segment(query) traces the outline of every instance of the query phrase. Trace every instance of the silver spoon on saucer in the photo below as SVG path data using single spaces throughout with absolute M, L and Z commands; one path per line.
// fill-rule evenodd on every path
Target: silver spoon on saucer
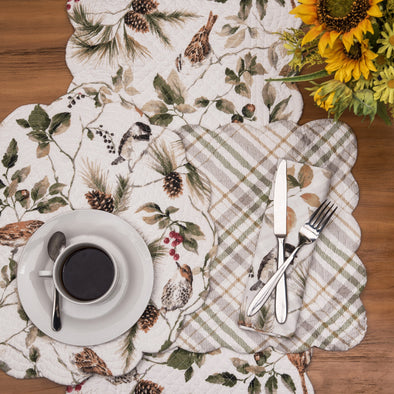
M 58 231 L 53 234 L 48 242 L 47 249 L 49 257 L 55 262 L 60 253 L 62 252 L 66 245 L 66 238 L 63 232 Z M 53 303 L 52 314 L 52 328 L 55 332 L 61 330 L 60 305 L 60 297 L 59 293 L 55 287 L 54 289 Z

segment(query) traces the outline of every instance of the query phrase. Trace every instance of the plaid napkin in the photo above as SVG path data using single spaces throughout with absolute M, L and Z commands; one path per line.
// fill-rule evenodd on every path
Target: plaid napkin
M 277 240 L 273 232 L 273 188 L 271 188 L 270 203 L 265 211 L 247 283 L 238 323 L 245 329 L 253 329 L 270 335 L 291 337 L 295 332 L 300 312 L 302 307 L 304 290 L 309 270 L 309 266 L 312 262 L 313 244 L 303 247 L 298 253 L 294 261 L 286 271 L 286 276 L 288 307 L 288 315 L 285 323 L 279 324 L 275 317 L 275 299 L 274 292 L 258 313 L 251 317 L 247 316 L 247 309 L 257 293 L 275 272 L 277 265 Z M 298 232 L 301 225 L 307 221 L 314 209 L 318 207 L 328 194 L 331 178 L 331 174 L 328 170 L 303 163 L 298 163 L 288 160 L 287 165 L 288 190 L 287 213 L 287 234 L 285 242 L 285 256 L 289 255 L 298 244 Z

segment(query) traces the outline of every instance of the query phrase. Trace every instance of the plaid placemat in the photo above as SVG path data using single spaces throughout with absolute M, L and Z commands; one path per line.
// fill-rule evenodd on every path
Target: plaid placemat
M 187 319 L 177 342 L 179 347 L 204 352 L 220 347 L 228 347 L 240 352 L 251 352 L 271 346 L 282 352 L 298 352 L 314 346 L 329 350 L 346 350 L 361 342 L 366 330 L 366 314 L 359 296 L 366 283 L 366 270 L 356 254 L 360 241 L 360 230 L 352 214 L 358 202 L 358 186 L 351 173 L 357 154 L 356 138 L 348 126 L 328 120 L 317 120 L 300 127 L 289 121 L 276 122 L 259 130 L 247 125 L 229 125 L 214 131 L 193 127 L 184 127 L 180 132 L 191 161 L 205 172 L 210 179 L 213 188 L 211 212 L 217 227 L 219 242 L 218 254 L 211 267 L 210 293 L 203 307 Z M 267 337 L 259 333 L 246 332 L 238 327 L 238 318 L 246 282 L 277 162 L 280 157 L 325 168 L 334 173 L 328 198 L 340 207 L 337 217 L 324 232 L 317 242 L 305 287 L 304 303 L 295 335 L 288 339 Z

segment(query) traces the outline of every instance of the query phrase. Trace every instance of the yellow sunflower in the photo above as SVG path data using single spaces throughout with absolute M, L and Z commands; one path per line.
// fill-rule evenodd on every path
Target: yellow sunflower
M 383 71 L 379 73 L 379 77 L 377 81 L 375 81 L 373 89 L 375 91 L 374 96 L 374 100 L 379 100 L 387 104 L 394 104 L 394 67 L 386 67 Z
M 326 62 L 327 63 L 326 70 L 330 73 L 335 72 L 335 79 L 339 80 L 343 82 L 347 82 L 354 78 L 354 80 L 358 80 L 361 75 L 367 80 L 368 80 L 371 71 L 377 71 L 371 59 L 375 59 L 378 55 L 369 50 L 368 40 L 367 39 L 360 42 L 354 42 L 349 51 L 345 48 L 343 43 L 339 39 L 335 42 L 332 48 L 327 48 L 325 52 Z
M 319 36 L 320 38 L 318 46 L 320 54 L 323 55 L 327 45 L 331 47 L 340 35 L 347 51 L 349 51 L 353 44 L 355 37 L 360 43 L 363 39 L 363 35 L 368 32 L 373 33 L 370 17 L 381 17 L 382 15 L 378 5 L 382 0 L 298 0 L 301 4 L 289 12 L 300 17 L 305 24 L 310 25 L 314 25 L 303 38 L 302 45 L 313 40 Z
M 380 35 L 384 37 L 377 40 L 377 43 L 381 44 L 381 46 L 378 51 L 380 53 L 386 53 L 387 59 L 391 59 L 392 52 L 394 52 L 394 22 L 392 26 L 391 27 L 387 21 L 384 25 L 386 31 L 382 31 Z

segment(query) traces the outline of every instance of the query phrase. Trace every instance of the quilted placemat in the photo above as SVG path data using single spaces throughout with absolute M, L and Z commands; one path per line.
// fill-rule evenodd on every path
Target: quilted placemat
M 148 124 L 134 108 L 126 108 L 115 101 L 116 93 L 108 90 L 105 100 L 90 86 L 79 92 L 77 96 L 64 95 L 49 106 L 29 105 L 16 109 L 1 125 L 1 146 L 0 255 L 1 262 L 0 297 L 0 357 L 2 369 L 17 377 L 43 376 L 63 384 L 78 383 L 92 373 L 92 352 L 97 355 L 107 374 L 118 375 L 129 371 L 139 362 L 143 352 L 155 352 L 169 347 L 174 339 L 185 315 L 199 308 L 208 290 L 208 268 L 216 248 L 215 228 L 208 214 L 210 191 L 209 181 L 186 159 L 184 147 L 178 135 L 165 128 Z M 48 337 L 32 324 L 18 299 L 16 272 L 21 251 L 32 234 L 46 221 L 62 212 L 84 208 L 99 209 L 118 215 L 136 228 L 146 241 L 154 263 L 154 286 L 149 305 L 136 325 L 117 339 L 85 351 L 81 347 L 65 345 Z M 41 302 L 45 311 L 50 319 L 50 302 Z M 51 285 L 47 280 L 49 300 L 52 295 Z
M 287 74 L 290 70 L 288 64 L 291 58 L 276 34 L 281 30 L 299 26 L 300 21 L 288 13 L 296 4 L 291 0 L 224 0 L 220 1 L 198 0 L 191 1 L 179 0 L 119 0 L 109 2 L 105 0 L 68 1 L 68 16 L 75 31 L 67 45 L 66 58 L 67 64 L 74 78 L 70 90 L 88 82 L 101 82 L 121 88 L 116 76 L 119 70 L 131 67 L 134 74 L 133 84 L 122 90 L 122 95 L 137 105 L 149 118 L 151 123 L 168 126 L 174 129 L 190 123 L 212 128 L 232 122 L 243 122 L 259 126 L 279 119 L 287 119 L 297 122 L 302 113 L 302 98 L 295 85 L 276 82 L 266 83 L 267 78 Z
M 130 373 L 121 377 L 109 377 L 95 376 L 77 386 L 67 388 L 66 392 L 88 394 L 100 392 L 123 394 L 132 392 L 157 394 L 164 393 L 194 393 L 198 392 L 211 393 L 259 393 L 263 392 L 272 393 L 313 393 L 313 387 L 306 374 L 306 370 L 311 360 L 311 352 L 306 352 L 295 354 L 280 354 L 270 349 L 250 355 L 246 354 L 241 355 L 230 350 L 224 348 L 205 354 L 188 352 L 181 349 L 177 349 L 154 356 L 145 356 L 138 366 Z
M 191 351 L 207 352 L 220 347 L 228 347 L 239 352 L 254 352 L 270 346 L 281 352 L 299 352 L 314 346 L 329 350 L 346 350 L 358 344 L 366 334 L 366 314 L 359 296 L 366 283 L 366 270 L 356 253 L 360 242 L 360 229 L 352 214 L 358 202 L 358 186 L 351 172 L 357 156 L 357 147 L 355 135 L 347 125 L 326 120 L 318 120 L 300 126 L 288 121 L 280 121 L 260 129 L 247 125 L 228 125 L 216 130 L 188 127 L 181 128 L 180 132 L 190 159 L 208 175 L 212 185 L 212 195 L 210 211 L 217 227 L 219 243 L 217 255 L 211 266 L 210 291 L 205 303 L 198 311 L 187 318 L 177 342 L 178 346 Z M 333 175 L 328 198 L 339 207 L 339 212 L 315 244 L 313 257 L 308 274 L 304 273 L 299 280 L 305 281 L 303 304 L 295 334 L 289 338 L 276 338 L 243 330 L 238 326 L 241 304 L 255 249 L 277 164 L 278 157 L 328 169 Z

